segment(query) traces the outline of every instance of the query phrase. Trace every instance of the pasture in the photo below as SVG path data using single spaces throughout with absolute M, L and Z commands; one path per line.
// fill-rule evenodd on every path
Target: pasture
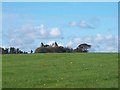
M 11 54 L 3 55 L 2 58 L 2 80 L 3 78 L 2 84 L 3 88 L 117 88 L 118 86 L 118 54 L 116 53 L 43 53 L 39 54 Z

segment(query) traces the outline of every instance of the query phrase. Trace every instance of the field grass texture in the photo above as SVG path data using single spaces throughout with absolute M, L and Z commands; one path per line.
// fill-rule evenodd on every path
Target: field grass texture
M 3 88 L 117 88 L 118 86 L 118 54 L 116 53 L 43 53 L 39 54 L 13 54 L 3 55 L 2 58 L 2 82 Z

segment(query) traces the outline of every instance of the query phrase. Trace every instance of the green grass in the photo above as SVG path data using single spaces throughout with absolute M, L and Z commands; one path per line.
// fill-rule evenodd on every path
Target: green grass
M 2 66 L 3 64 L 3 71 L 2 76 L 3 80 L 2 82 L 3 88 L 117 88 L 118 86 L 118 54 L 116 53 L 49 53 L 47 54 L 34 54 L 8 55 L 3 55 Z

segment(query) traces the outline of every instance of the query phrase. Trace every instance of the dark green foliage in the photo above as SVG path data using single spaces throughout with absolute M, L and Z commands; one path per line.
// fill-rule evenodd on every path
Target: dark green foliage
M 18 52 L 20 51 L 18 47 L 16 50 L 16 53 L 20 53 Z
M 33 53 L 32 49 L 31 52 L 32 53 Z
M 41 47 L 45 46 L 43 45 L 45 44 L 41 43 Z
M 10 49 L 6 48 L 5 47 L 4 54 L 8 54 L 8 50 Z
M 73 49 L 68 47 L 65 47 L 65 51 L 68 53 L 73 52 Z
M 0 54 L 8 54 L 9 52 L 8 53 L 9 48 L 5 48 L 5 49 L 0 47 Z
M 0 46 L 0 54 L 26 54 L 28 53 L 24 51 L 24 52 L 18 48 L 17 49 L 13 47 L 7 48 L 1 48 Z
M 46 45 L 48 44 L 44 45 L 45 44 L 41 43 L 41 46 L 37 48 L 36 48 L 34 53 L 65 53 L 68 52 L 66 53 L 75 52 L 88 52 L 88 49 L 91 48 L 91 45 L 85 44 L 81 44 L 75 49 L 70 48 L 61 46 L 58 45 L 56 41 L 55 43 L 54 43 L 51 45 Z M 17 49 L 13 47 L 10 47 L 10 50 L 9 48 L 5 48 L 4 50 L 4 48 L 0 48 L 0 53 L 3 54 L 27 54 L 27 52 L 25 52 L 21 51 L 18 47 Z M 31 53 L 33 53 L 32 49 L 30 52 Z
M 50 47 L 38 47 L 35 51 L 35 53 L 57 53 L 55 52 L 59 53 L 70 52 L 72 52 L 72 49 L 68 48 L 65 48 L 61 46 L 57 46 L 53 47 L 49 46 Z
M 58 46 L 57 42 L 55 42 L 55 46 Z
M 74 51 L 75 52 L 88 52 L 88 49 L 91 48 L 91 45 L 89 45 L 85 43 L 84 44 L 80 44 Z
M 2 48 L 0 46 L 0 54 L 2 54 Z
M 36 53 L 52 53 L 50 52 L 54 53 L 58 52 L 56 53 L 61 53 L 70 52 L 68 53 L 73 52 L 88 52 L 88 50 L 91 46 L 92 45 L 85 44 L 81 44 L 75 49 L 74 50 L 71 48 L 60 46 L 58 46 L 58 44 L 56 42 L 51 45 L 53 46 L 45 45 L 42 43 L 41 42 L 41 46 L 36 49 L 35 52 Z
M 49 49 L 46 47 L 40 47 L 36 49 L 35 52 L 36 53 L 45 53 L 49 52 Z
M 16 52 L 14 47 L 10 47 L 10 54 L 15 54 Z

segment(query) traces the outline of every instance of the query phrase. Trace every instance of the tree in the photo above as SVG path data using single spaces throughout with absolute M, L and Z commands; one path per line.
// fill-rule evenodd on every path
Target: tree
M 2 48 L 0 46 L 0 54 L 2 54 Z
M 50 45 L 45 45 L 42 43 L 41 42 L 41 46 L 37 48 L 36 47 L 35 53 L 50 53 L 48 52 L 53 53 L 57 53 L 55 52 L 59 53 L 70 52 L 88 52 L 88 49 L 91 48 L 91 45 L 85 44 L 87 43 L 81 44 L 77 47 L 77 48 L 73 50 L 73 49 L 68 47 L 58 46 L 58 44 L 56 42 L 51 46 L 52 45 L 48 46 Z M 55 46 L 54 47 L 54 45 L 55 45 Z
M 35 53 L 46 53 L 50 52 L 50 49 L 46 47 L 38 47 L 35 51 Z
M 32 53 L 33 53 L 32 49 L 31 52 Z
M 5 54 L 5 49 L 0 47 L 0 52 L 1 54 Z
M 5 51 L 3 47 L 2 50 L 2 54 L 5 54 Z
M 55 46 L 58 47 L 57 41 L 56 43 L 55 41 Z
M 16 52 L 14 47 L 10 47 L 10 54 L 15 54 Z
M 44 45 L 45 44 L 41 43 L 41 47 L 44 47 Z
M 21 54 L 25 53 L 23 51 L 19 50 L 19 53 Z
M 64 48 L 67 53 L 69 52 L 69 53 L 73 51 L 73 49 L 68 47 L 66 47 Z
M 88 49 L 91 48 L 91 45 L 89 45 L 85 43 L 84 44 L 80 44 L 77 48 L 78 49 L 74 49 L 77 51 L 82 52 L 88 52 Z
M 28 53 L 24 51 L 23 53 L 25 54 L 29 54 Z
M 9 51 L 9 48 L 1 48 L 0 46 L 0 54 L 8 54 L 9 53 L 8 49 Z
M 19 48 L 16 49 L 16 54 L 20 53 Z
M 8 54 L 8 48 L 5 48 L 4 50 L 4 54 Z

